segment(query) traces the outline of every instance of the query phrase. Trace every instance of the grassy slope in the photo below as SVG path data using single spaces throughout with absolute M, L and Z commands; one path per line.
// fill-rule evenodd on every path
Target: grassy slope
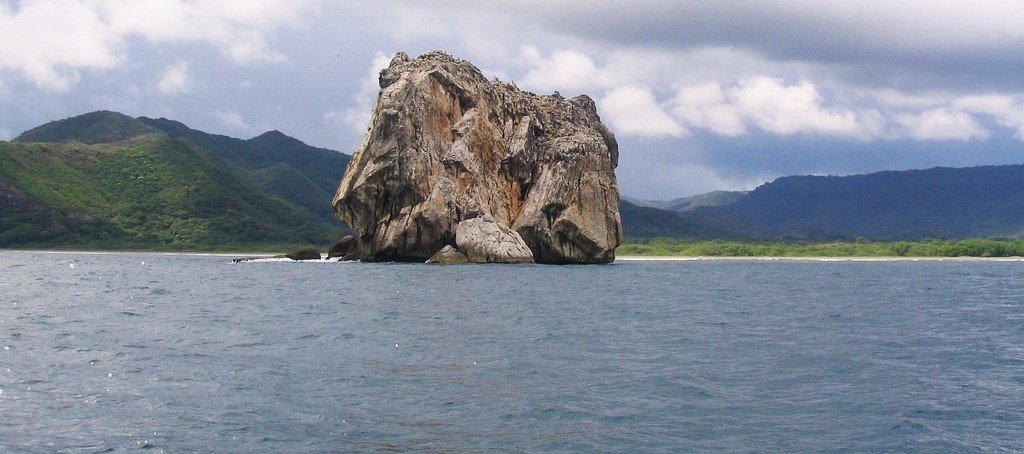
M 21 134 L 15 141 L 26 142 L 60 142 L 72 140 L 87 144 L 92 144 L 116 142 L 127 140 L 135 137 L 159 132 L 158 130 L 140 122 L 133 118 L 120 113 L 108 111 L 97 111 L 48 123 Z
M 245 140 L 201 132 L 173 120 L 139 117 L 138 122 L 180 139 L 196 147 L 208 150 L 227 164 L 243 178 L 271 193 L 304 208 L 332 224 L 341 224 L 334 218 L 330 204 L 350 157 L 335 151 L 310 146 L 276 131 L 271 131 L 251 139 Z
M 75 141 L 88 144 L 113 143 L 148 134 L 161 133 L 182 141 L 193 147 L 205 150 L 225 163 L 239 179 L 307 210 L 330 224 L 342 225 L 334 218 L 330 202 L 349 160 L 349 156 L 335 151 L 311 146 L 277 131 L 271 131 L 247 140 L 209 133 L 193 129 L 179 122 L 162 118 L 156 119 L 144 117 L 135 118 L 115 112 L 97 111 L 47 123 L 24 133 L 14 140 L 18 142 L 62 142 Z
M 87 145 L 77 142 L 53 143 L 0 143 L 0 184 L 0 227 L 0 247 L 68 247 L 175 249 L 230 249 L 242 246 L 312 244 L 328 244 L 342 233 L 339 225 L 333 225 L 244 181 L 223 163 L 208 153 L 162 135 L 146 135 L 116 144 Z

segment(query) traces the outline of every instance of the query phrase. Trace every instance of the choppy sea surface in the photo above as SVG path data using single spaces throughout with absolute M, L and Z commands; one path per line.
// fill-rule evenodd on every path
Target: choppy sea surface
M 229 257 L 162 254 L 95 254 L 0 252 L 0 452 L 96 452 L 144 449 L 171 452 L 803 452 L 1024 452 L 1024 263 L 976 261 L 926 262 L 774 261 L 619 262 L 604 266 L 435 266 L 391 264 L 255 262 L 233 265 Z

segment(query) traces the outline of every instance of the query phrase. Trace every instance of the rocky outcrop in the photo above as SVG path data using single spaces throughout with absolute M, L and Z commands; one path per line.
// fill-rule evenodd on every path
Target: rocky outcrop
M 604 263 L 614 260 L 614 251 L 621 241 L 618 189 L 614 172 L 619 157 L 615 137 L 600 121 L 594 101 L 585 95 L 567 99 L 559 95 L 541 96 L 519 90 L 514 85 L 486 79 L 475 66 L 437 51 L 412 59 L 400 52 L 380 74 L 380 92 L 366 137 L 347 168 L 333 202 L 336 216 L 359 232 L 357 239 L 360 258 L 365 261 L 425 261 L 444 247 L 454 245 L 471 260 L 552 263 Z
M 468 261 L 474 263 L 534 263 L 534 258 L 533 254 L 519 233 L 497 222 L 493 217 L 486 215 L 479 217 L 462 221 L 456 226 L 455 240 L 458 251 L 465 255 Z
M 429 264 L 441 264 L 445 265 L 450 264 L 465 264 L 469 262 L 466 256 L 458 251 L 450 245 L 446 245 L 425 262 Z
M 320 251 L 316 248 L 304 248 L 284 254 L 269 256 L 257 256 L 236 258 L 231 261 L 234 263 L 242 263 L 252 261 L 257 261 L 271 259 L 281 259 L 285 258 L 296 261 L 315 260 L 321 260 L 322 258 Z
M 294 251 L 284 254 L 284 256 L 292 260 L 321 260 L 321 254 L 319 250 L 315 248 L 306 248 Z
M 330 248 L 327 258 L 344 258 L 356 253 L 357 251 L 357 243 L 355 238 L 351 235 L 347 235 L 342 238 Z

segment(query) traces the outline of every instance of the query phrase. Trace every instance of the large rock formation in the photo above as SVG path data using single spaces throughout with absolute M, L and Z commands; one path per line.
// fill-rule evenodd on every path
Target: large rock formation
M 513 85 L 486 79 L 475 66 L 437 51 L 412 59 L 399 52 L 379 77 L 381 89 L 366 136 L 347 169 L 333 202 L 335 215 L 357 231 L 361 259 L 367 261 L 424 261 L 446 246 L 454 246 L 473 260 L 506 262 L 571 263 L 602 263 L 614 261 L 614 250 L 621 241 L 618 189 L 614 172 L 619 157 L 615 137 L 600 121 L 594 101 L 585 95 L 566 99 L 557 94 L 545 97 L 520 90 Z

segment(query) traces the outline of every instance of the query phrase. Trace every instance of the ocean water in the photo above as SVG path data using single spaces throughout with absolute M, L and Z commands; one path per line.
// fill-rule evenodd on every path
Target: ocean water
M 229 257 L 157 254 L 0 253 L 0 452 L 96 452 L 150 449 L 159 452 L 1007 452 L 1024 452 L 1024 262 L 855 262 L 773 261 L 618 262 L 607 266 L 434 266 L 390 264 L 258 262 L 232 265 Z

